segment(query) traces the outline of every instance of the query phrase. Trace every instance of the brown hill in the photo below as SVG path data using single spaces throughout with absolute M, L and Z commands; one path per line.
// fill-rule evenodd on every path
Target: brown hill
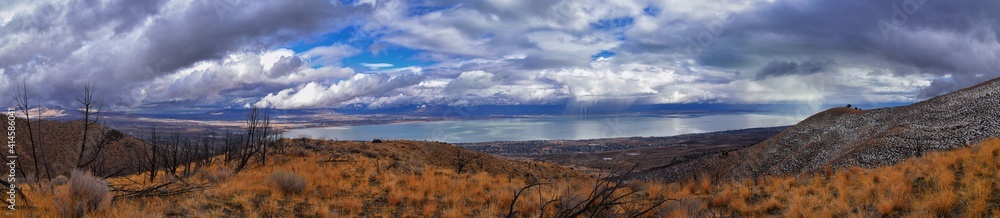
M 17 118 L 15 122 L 16 132 L 16 149 L 20 170 L 19 175 L 34 180 L 36 172 L 42 172 L 41 178 L 48 178 L 43 167 L 47 164 L 52 178 L 61 175 L 68 175 L 71 170 L 76 168 L 83 134 L 83 121 L 32 120 L 31 127 L 34 131 L 31 135 L 35 138 L 33 145 L 29 139 L 27 123 L 24 119 Z M 129 158 L 134 157 L 133 153 L 142 149 L 148 150 L 149 146 L 140 140 L 111 128 L 100 125 L 93 125 L 89 131 L 87 152 L 93 151 L 93 147 L 102 140 L 106 142 L 103 148 L 91 165 L 86 168 L 100 175 L 124 174 L 133 170 L 125 168 L 131 165 Z M 34 157 L 38 157 L 38 164 L 41 171 L 35 170 Z M 9 123 L 4 122 L 0 127 L 6 130 Z M 84 159 L 90 160 L 92 153 L 88 153 Z M 33 156 L 32 151 L 33 146 L 35 150 Z
M 980 142 L 990 137 L 1000 136 L 1000 79 L 995 79 L 975 86 L 906 106 L 868 110 L 857 110 L 846 108 L 834 108 L 819 113 L 808 118 L 765 141 L 739 151 L 726 154 L 711 155 L 687 163 L 652 170 L 642 173 L 641 178 L 675 181 L 699 174 L 706 174 L 716 179 L 737 180 L 772 175 L 797 174 L 818 170 L 828 165 L 834 168 L 857 166 L 869 168 L 893 164 L 913 156 L 932 151 L 957 149 Z M 698 169 L 713 169 L 707 171 Z

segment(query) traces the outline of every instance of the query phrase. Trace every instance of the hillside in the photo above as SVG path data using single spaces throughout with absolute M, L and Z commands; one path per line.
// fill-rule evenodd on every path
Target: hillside
M 694 194 L 704 200 L 701 211 L 695 211 L 701 216 L 730 217 L 763 217 L 774 216 L 797 217 L 1000 217 L 1000 143 L 999 139 L 989 139 L 981 143 L 952 151 L 929 152 L 922 156 L 909 158 L 892 165 L 868 169 L 855 166 L 838 170 L 831 168 L 812 173 L 795 176 L 765 176 L 755 179 L 697 187 L 702 194 Z M 689 185 L 694 186 L 689 182 L 672 184 L 667 187 Z
M 32 181 L 36 172 L 41 172 L 40 178 L 46 179 L 44 168 L 40 171 L 36 170 L 33 157 L 38 156 L 40 169 L 44 160 L 50 166 L 48 170 L 52 178 L 61 175 L 69 175 L 70 171 L 76 167 L 80 151 L 81 140 L 83 139 L 83 121 L 32 120 L 31 127 L 34 131 L 30 136 L 35 138 L 34 143 L 40 145 L 35 147 L 29 139 L 27 123 L 24 119 L 17 118 L 16 122 L 16 147 L 22 175 L 26 175 Z M 95 159 L 88 169 L 102 175 L 118 174 L 123 175 L 134 171 L 128 163 L 138 154 L 151 149 L 146 143 L 129 135 L 105 126 L 94 124 L 88 134 L 87 154 L 85 153 L 84 162 L 90 159 Z M 94 157 L 92 152 L 98 144 L 103 144 L 101 152 Z M 8 124 L 4 122 L 0 127 L 6 129 Z M 33 156 L 32 148 L 36 149 Z
M 593 193 L 595 180 L 550 164 L 511 161 L 483 156 L 483 162 L 494 162 L 494 167 L 473 167 L 461 174 L 454 170 L 453 146 L 438 143 L 395 141 L 380 144 L 348 142 L 304 140 L 284 154 L 277 154 L 266 164 L 235 175 L 219 160 L 198 170 L 189 183 L 194 184 L 210 184 L 199 191 L 167 196 L 139 198 L 104 198 L 96 208 L 78 216 L 95 217 L 502 217 L 510 210 L 519 211 L 514 217 L 540 217 L 556 217 L 559 208 L 581 202 Z M 831 169 L 799 176 L 768 176 L 736 182 L 722 182 L 705 179 L 668 183 L 630 182 L 610 196 L 624 196 L 625 201 L 616 210 L 654 207 L 642 217 L 764 217 L 768 216 L 871 217 L 995 217 L 1000 211 L 1000 141 L 994 139 L 967 148 L 942 152 L 929 152 L 921 157 L 910 158 L 894 165 L 870 169 L 856 167 L 840 170 Z M 52 191 L 29 188 L 24 190 L 33 201 L 33 208 L 19 208 L 14 217 L 43 217 L 66 216 L 66 203 L 78 187 L 72 178 L 69 183 L 57 183 Z M 112 178 L 107 181 L 114 187 L 142 180 L 142 175 Z M 544 185 L 530 187 L 511 205 L 518 190 L 536 182 L 541 181 Z M 506 174 L 504 169 L 524 170 L 530 174 L 548 176 L 531 178 L 522 173 Z
M 704 158 L 675 166 L 659 168 L 642 173 L 642 178 L 674 181 L 699 173 L 707 173 L 714 178 L 725 180 L 751 179 L 767 175 L 799 174 L 821 169 L 828 165 L 834 168 L 857 166 L 869 168 L 897 163 L 908 158 L 932 151 L 948 150 L 965 147 L 991 137 L 1000 136 L 1000 79 L 995 79 L 978 85 L 907 106 L 866 110 L 857 110 L 846 108 L 833 108 L 814 115 L 789 128 L 769 139 L 745 149 L 727 154 L 710 155 Z M 708 172 L 695 169 L 713 169 Z
M 144 173 L 107 179 L 115 199 L 96 200 L 96 206 L 85 213 L 74 215 L 71 202 L 75 199 L 91 199 L 90 195 L 78 196 L 74 194 L 97 188 L 90 185 L 77 185 L 74 178 L 88 178 L 82 174 L 74 174 L 70 181 L 52 182 L 56 187 L 49 192 L 44 184 L 38 189 L 28 188 L 23 190 L 34 203 L 33 208 L 17 211 L 24 217 L 78 216 L 95 217 L 500 217 L 516 210 L 518 217 L 537 217 L 540 212 L 551 218 L 567 211 L 581 211 L 600 215 L 641 213 L 642 208 L 655 208 L 643 216 L 663 216 L 663 207 L 654 207 L 665 201 L 665 193 L 646 183 L 601 183 L 596 178 L 554 164 L 507 160 L 437 142 L 387 141 L 381 143 L 296 139 L 286 139 L 286 152 L 274 151 L 266 163 L 252 167 L 238 174 L 219 156 L 209 164 L 200 166 L 184 183 L 172 183 L 169 188 L 198 188 L 192 191 L 162 196 L 132 197 L 120 195 L 120 186 L 160 184 L 173 178 L 161 177 L 155 181 L 146 181 Z M 604 209 L 595 210 L 583 203 L 600 197 L 596 205 L 613 198 L 615 203 Z M 469 163 L 459 172 L 458 165 L 463 162 Z M 87 184 L 103 184 L 100 179 Z M 602 195 L 600 190 L 611 190 Z

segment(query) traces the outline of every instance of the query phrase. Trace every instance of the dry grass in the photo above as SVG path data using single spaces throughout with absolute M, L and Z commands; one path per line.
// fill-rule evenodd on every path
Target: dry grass
M 212 183 L 218 183 L 223 182 L 231 178 L 232 174 L 230 169 L 226 167 L 217 167 L 214 169 L 202 170 L 198 175 L 202 179 Z
M 988 217 L 1000 214 L 1000 208 L 998 183 L 1000 164 L 1000 139 L 992 139 L 968 148 L 951 151 L 930 153 L 922 157 L 916 157 L 895 165 L 869 169 L 853 167 L 844 169 L 827 169 L 819 176 L 804 175 L 797 177 L 764 177 L 755 185 L 751 182 L 743 182 L 724 185 L 715 185 L 711 194 L 697 196 L 708 200 L 708 210 L 721 213 L 725 216 L 765 216 L 781 214 L 787 217 L 871 217 L 875 216 L 902 217 Z M 698 191 L 704 190 L 700 182 L 690 181 L 679 185 L 685 187 L 698 187 Z
M 587 195 L 595 180 L 586 176 L 559 171 L 560 167 L 539 163 L 491 159 L 463 173 L 456 173 L 453 165 L 434 155 L 454 153 L 439 145 L 425 145 L 413 142 L 376 144 L 345 142 L 316 141 L 311 143 L 324 149 L 301 156 L 291 151 L 286 161 L 269 163 L 232 177 L 223 166 L 208 166 L 197 180 L 212 181 L 215 186 L 200 193 L 169 197 L 115 201 L 112 211 L 101 206 L 83 212 L 89 217 L 165 217 L 170 216 L 193 217 L 496 217 L 505 215 L 515 190 L 537 181 L 547 185 L 525 191 L 514 207 L 521 216 L 548 217 L 555 213 L 555 205 L 550 205 L 542 212 L 540 204 L 562 197 Z M 999 215 L 1000 140 L 988 140 L 980 145 L 954 151 L 930 153 L 922 157 L 913 158 L 896 165 L 870 169 L 856 167 L 824 170 L 816 175 L 765 177 L 759 179 L 726 183 L 711 182 L 707 174 L 685 182 L 667 184 L 640 182 L 632 182 L 628 189 L 640 191 L 629 200 L 634 208 L 664 199 L 675 199 L 645 215 L 653 217 L 749 217 L 772 216 L 799 217 L 987 217 Z M 22 215 L 44 217 L 60 214 L 67 204 L 61 205 L 59 199 L 96 199 L 69 197 L 76 178 L 87 178 L 74 175 L 67 186 L 59 186 L 52 192 L 26 190 L 36 207 L 24 210 Z M 336 153 L 345 156 L 344 161 L 329 162 L 327 157 Z M 88 187 L 95 182 L 91 181 L 77 186 Z M 120 182 L 127 178 L 114 178 L 111 183 Z
M 447 158 L 435 158 L 437 154 L 454 154 L 455 146 L 439 144 L 410 142 L 400 143 L 390 142 L 374 145 L 366 143 L 315 141 L 323 150 L 304 155 L 288 152 L 284 161 L 273 158 L 264 166 L 245 171 L 237 175 L 231 175 L 226 167 L 217 165 L 204 167 L 193 182 L 211 182 L 213 187 L 198 193 L 161 198 L 127 199 L 116 201 L 112 210 L 85 211 L 88 217 L 144 217 L 155 216 L 212 217 L 468 217 L 504 216 L 513 197 L 512 191 L 528 184 L 529 179 L 555 184 L 539 191 L 527 192 L 515 207 L 530 210 L 525 213 L 538 216 L 539 199 L 552 199 L 564 189 L 578 195 L 585 195 L 588 187 L 595 180 L 550 164 L 530 162 L 516 162 L 485 156 L 482 163 L 460 174 L 455 172 L 451 163 L 439 161 Z M 56 206 L 42 201 L 23 215 L 30 216 L 50 216 L 58 213 Z M 53 194 L 39 191 L 27 190 L 32 199 L 53 199 Z M 142 180 L 140 175 L 111 179 L 111 183 L 120 183 L 130 180 Z M 336 153 L 346 156 L 345 161 L 328 162 L 328 157 Z M 546 213 L 552 214 L 551 205 Z M 577 187 L 571 190 L 565 187 Z

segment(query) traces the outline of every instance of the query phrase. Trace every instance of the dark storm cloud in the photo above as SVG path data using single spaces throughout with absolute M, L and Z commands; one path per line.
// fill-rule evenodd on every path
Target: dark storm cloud
M 77 34 L 83 34 L 94 29 L 103 27 L 105 25 L 113 25 L 113 30 L 116 34 L 131 31 L 145 20 L 144 18 L 152 14 L 156 14 L 165 0 L 152 0 L 150 1 L 111 1 L 107 2 L 87 1 L 72 1 L 67 6 L 68 10 L 65 11 L 69 27 Z
M 298 69 L 304 65 L 304 63 L 301 58 L 297 57 L 281 57 L 275 64 L 270 71 L 269 77 L 274 78 L 282 76 L 287 75 L 294 72 Z
M 802 61 L 801 63 L 793 61 L 782 61 L 776 60 L 770 62 L 760 69 L 756 75 L 756 79 L 760 80 L 770 77 L 774 77 L 790 75 L 805 75 L 823 72 L 823 71 L 827 70 L 832 63 L 828 62 L 813 60 Z
M 195 62 L 208 59 L 217 59 L 230 52 L 242 49 L 262 50 L 302 35 L 308 35 L 321 30 L 337 29 L 347 23 L 330 22 L 332 18 L 342 18 L 366 12 L 366 8 L 342 7 L 325 0 L 296 0 L 294 1 L 269 1 L 265 2 L 251 1 L 220 5 L 209 3 L 194 3 L 188 11 L 179 19 L 157 19 L 144 36 L 150 43 L 142 61 L 149 66 L 154 66 L 165 72 L 171 72 L 177 69 L 189 66 Z
M 109 2 L 75 1 L 52 3 L 38 3 L 32 12 L 15 14 L 7 24 L 0 28 L 0 48 L 5 52 L 0 52 L 0 67 L 5 67 L 18 63 L 28 62 L 37 59 L 42 55 L 47 58 L 58 60 L 67 57 L 72 50 L 81 46 L 81 41 L 88 40 L 94 38 L 85 34 L 101 28 L 112 27 L 115 33 L 119 33 L 133 29 L 148 16 L 157 13 L 160 6 L 164 1 L 160 0 L 151 1 L 113 1 Z M 34 42 L 17 41 L 10 36 L 31 36 L 26 38 Z
M 8 22 L 0 24 L 0 67 L 8 79 L 35 85 L 38 100 L 48 104 L 70 105 L 84 83 L 92 83 L 100 94 L 106 95 L 106 103 L 121 106 L 134 105 L 143 101 L 147 94 L 140 93 L 140 88 L 163 76 L 175 74 L 178 70 L 202 61 L 218 61 L 233 53 L 266 51 L 285 43 L 342 28 L 358 16 L 372 10 L 368 5 L 347 5 L 321 0 L 296 0 L 250 1 L 228 0 L 183 2 L 114 0 L 103 1 L 75 0 L 50 2 L 16 1 L 7 8 L 14 14 Z M 279 61 L 267 76 L 280 76 L 290 73 L 291 67 L 302 66 L 293 59 Z M 40 84 L 46 84 L 44 91 Z M 195 93 L 199 90 L 188 90 Z
M 941 78 L 935 80 L 931 82 L 930 86 L 920 91 L 917 96 L 921 98 L 929 98 L 948 93 L 957 90 L 968 87 L 966 84 L 975 84 L 984 81 L 996 78 L 996 75 L 991 76 L 987 76 L 984 74 L 979 74 L 977 75 L 960 75 Z
M 243 83 L 227 89 L 220 91 L 219 95 L 224 95 L 228 97 L 240 99 L 244 98 L 251 99 L 255 100 L 261 96 L 265 96 L 270 93 L 275 93 L 287 88 L 285 85 L 277 84 L 273 84 L 259 83 L 251 84 Z
M 965 1 L 903 0 L 880 1 L 858 0 L 839 1 L 777 1 L 772 4 L 762 4 L 760 8 L 747 13 L 737 14 L 712 46 L 706 47 L 706 53 L 721 49 L 743 51 L 729 53 L 743 56 L 729 59 L 736 60 L 756 60 L 760 62 L 767 59 L 818 56 L 825 56 L 847 67 L 857 66 L 886 69 L 896 75 L 922 74 L 940 76 L 951 75 L 950 79 L 933 82 L 925 93 L 937 93 L 950 91 L 1000 76 L 1000 46 L 997 33 L 1000 29 L 1000 14 L 996 11 L 1000 6 L 1000 2 L 983 0 Z M 762 69 L 758 79 L 790 72 L 802 73 L 794 63 L 768 62 Z M 703 61 L 702 64 L 727 64 Z

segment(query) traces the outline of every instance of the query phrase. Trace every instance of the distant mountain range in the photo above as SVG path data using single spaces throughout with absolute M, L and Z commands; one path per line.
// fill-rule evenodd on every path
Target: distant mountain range
M 726 154 L 712 155 L 683 164 L 643 172 L 642 178 L 673 181 L 695 175 L 707 174 L 721 180 L 738 180 L 773 175 L 801 174 L 822 169 L 827 166 L 838 168 L 851 166 L 872 167 L 889 165 L 927 152 L 960 148 L 983 141 L 988 138 L 1000 136 L 1000 79 L 995 79 L 981 84 L 910 105 L 866 110 L 858 110 L 844 106 L 826 110 L 808 118 L 767 140 L 744 149 Z

